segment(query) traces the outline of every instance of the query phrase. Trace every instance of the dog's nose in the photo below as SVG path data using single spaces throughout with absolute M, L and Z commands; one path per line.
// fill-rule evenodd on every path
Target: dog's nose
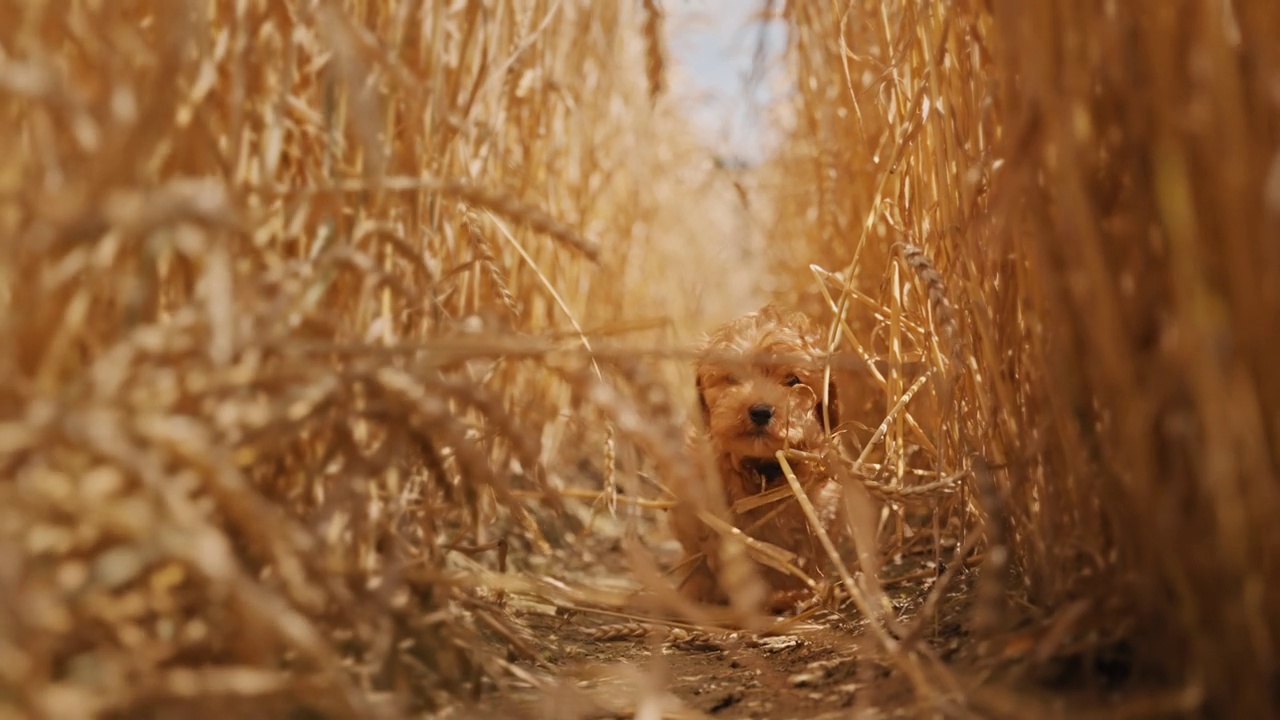
M 762 426 L 768 424 L 773 417 L 774 411 L 773 406 L 762 404 L 750 406 L 748 414 L 753 423 Z

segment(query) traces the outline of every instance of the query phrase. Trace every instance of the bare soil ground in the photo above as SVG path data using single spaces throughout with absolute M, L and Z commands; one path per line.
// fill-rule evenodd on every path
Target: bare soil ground
M 476 704 L 451 708 L 446 718 L 629 718 L 633 717 L 788 718 L 856 717 L 863 718 L 917 717 L 921 714 L 908 679 L 896 671 L 873 640 L 865 635 L 865 622 L 847 602 L 838 613 L 816 608 L 778 620 L 778 631 L 762 633 L 699 630 L 658 622 L 643 622 L 602 611 L 566 610 L 526 599 L 510 598 L 507 605 L 511 620 L 525 628 L 546 649 L 541 663 L 517 662 L 529 678 L 484 693 Z M 563 567 L 564 582 L 640 589 L 630 574 L 615 536 L 598 530 L 587 535 L 594 547 Z M 933 581 L 932 553 L 901 557 L 884 571 L 886 576 L 905 579 L 887 587 L 899 618 L 915 618 Z M 962 627 L 965 593 L 970 579 L 963 574 L 941 604 L 927 642 L 943 658 L 958 657 L 965 637 Z M 661 540 L 652 549 L 669 566 L 679 552 L 671 541 Z
M 759 633 L 693 627 L 605 609 L 559 607 L 536 597 L 511 595 L 503 603 L 509 619 L 542 654 L 536 661 L 509 656 L 518 677 L 482 689 L 475 701 L 450 707 L 439 716 L 456 720 L 495 718 L 603 720 L 629 718 L 799 719 L 804 718 L 1017 718 L 1186 717 L 1178 709 L 1187 701 L 1133 677 L 1125 647 L 1093 642 L 1087 652 L 1069 648 L 1070 613 L 1044 618 L 1014 601 L 1000 633 L 980 641 L 966 631 L 977 569 L 966 567 L 957 571 L 925 625 L 921 642 L 954 673 L 956 700 L 944 714 L 936 702 L 922 696 L 871 635 L 866 622 L 847 600 L 835 611 L 815 607 L 777 620 L 777 629 Z M 575 551 L 536 560 L 547 564 L 540 571 L 571 586 L 641 590 L 621 547 L 622 523 L 602 513 L 571 545 Z M 919 534 L 904 552 L 891 554 L 880 575 L 900 626 L 913 627 L 939 574 L 930 543 Z M 677 561 L 680 549 L 657 522 L 640 532 L 659 563 L 668 568 Z M 944 540 L 944 562 L 956 551 L 953 537 Z M 505 647 L 507 641 L 494 635 L 495 647 Z

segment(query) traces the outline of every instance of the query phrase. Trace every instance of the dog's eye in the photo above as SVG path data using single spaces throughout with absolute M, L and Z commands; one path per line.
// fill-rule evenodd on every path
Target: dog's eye
M 799 385 L 801 381 L 799 377 L 793 374 L 788 376 L 785 381 L 785 386 L 791 387 Z
M 725 376 L 724 379 L 725 384 L 732 386 L 740 384 L 741 380 L 738 376 L 730 374 Z

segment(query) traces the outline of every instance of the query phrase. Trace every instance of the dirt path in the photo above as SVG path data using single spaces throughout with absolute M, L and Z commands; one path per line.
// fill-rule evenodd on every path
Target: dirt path
M 620 637 L 622 626 L 602 640 L 601 634 L 558 618 L 527 618 L 533 631 L 548 634 L 559 648 L 552 661 L 566 677 L 577 678 L 578 704 L 573 715 L 559 715 L 570 707 L 547 704 L 548 696 L 538 692 L 500 699 L 476 717 L 637 717 L 649 697 L 676 716 L 727 718 L 809 718 L 829 716 L 849 717 L 849 710 L 894 706 L 903 710 L 909 687 L 860 637 L 856 627 L 830 619 L 802 624 L 778 635 L 764 636 L 742 633 L 694 633 L 656 629 L 638 637 Z
M 691 630 L 658 623 L 642 623 L 603 612 L 565 610 L 532 598 L 510 598 L 506 606 L 510 619 L 543 649 L 542 663 L 515 662 L 527 678 L 484 696 L 476 706 L 454 708 L 445 718 L 564 718 L 703 717 L 731 719 L 852 717 L 865 718 L 918 717 L 922 709 L 914 703 L 910 682 L 886 660 L 873 640 L 865 636 L 865 623 L 847 603 L 838 614 L 818 609 L 790 622 L 776 634 Z M 564 559 L 556 574 L 566 583 L 590 587 L 639 588 L 628 569 L 608 521 L 588 536 L 592 549 Z M 887 589 L 899 617 L 909 621 L 917 615 L 930 585 L 927 557 L 904 557 L 885 571 L 887 576 L 925 576 L 892 585 Z M 950 591 L 928 642 L 943 658 L 956 654 L 963 640 L 960 623 L 966 579 Z M 671 564 L 678 549 L 655 531 L 654 552 L 660 562 Z

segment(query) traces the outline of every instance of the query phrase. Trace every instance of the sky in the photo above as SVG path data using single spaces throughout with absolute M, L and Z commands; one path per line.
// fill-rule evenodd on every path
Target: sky
M 763 29 L 770 66 L 775 68 L 786 36 L 782 24 L 776 21 L 763 26 L 755 16 L 763 6 L 762 0 L 664 0 L 670 60 L 672 93 L 686 105 L 698 130 L 713 149 L 724 156 L 750 161 L 763 159 L 773 135 L 765 110 L 773 87 L 777 86 L 780 73 L 776 70 L 768 74 L 748 93 L 748 80 Z

